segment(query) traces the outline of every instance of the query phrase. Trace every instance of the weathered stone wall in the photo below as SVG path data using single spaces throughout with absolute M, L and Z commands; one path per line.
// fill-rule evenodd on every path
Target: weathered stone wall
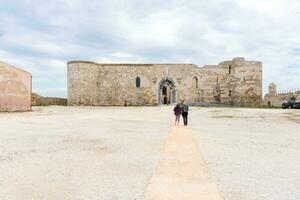
M 215 102 L 235 104 L 260 104 L 262 99 L 262 62 L 246 61 L 242 58 L 238 58 L 231 61 L 227 61 L 216 65 L 200 68 L 195 65 L 189 64 L 99 64 L 91 62 L 79 61 L 68 62 L 68 101 L 69 105 L 122 105 L 126 104 L 131 105 L 156 105 L 161 103 L 161 87 L 163 83 L 167 82 L 171 85 L 172 98 L 172 102 L 183 100 L 190 104 L 196 104 L 200 102 Z M 138 76 L 141 81 L 141 86 L 136 88 L 136 79 Z
M 17 68 L 13 66 L 0 61 L 0 111 L 27 111 L 31 110 L 31 78 L 32 80 L 31 74 L 27 72 Z
M 31 105 L 34 106 L 42 106 L 57 105 L 66 106 L 67 104 L 67 99 L 65 98 L 49 97 L 44 97 L 39 95 L 35 93 L 32 93 L 31 101 Z
M 224 101 L 226 101 L 231 104 L 250 105 L 254 104 L 255 105 L 261 104 L 262 100 L 262 63 L 255 61 L 247 61 L 243 58 L 237 58 L 230 62 L 225 62 L 220 64 L 221 68 L 223 67 L 225 73 L 222 75 L 229 77 L 227 80 L 222 81 L 223 86 L 225 93 L 225 97 Z M 230 65 L 232 69 L 231 75 L 228 72 L 228 65 Z M 231 93 L 231 96 L 228 94 Z
M 179 95 L 179 99 L 190 99 L 191 97 L 189 92 L 185 91 L 185 87 L 191 87 L 192 81 L 188 81 L 188 78 L 193 75 L 191 70 L 197 70 L 196 66 L 192 65 L 162 65 L 142 64 L 130 65 L 122 64 L 118 65 L 108 64 L 99 64 L 88 62 L 70 62 L 68 66 L 68 95 L 69 105 L 124 105 L 125 101 L 130 105 L 153 105 L 157 104 L 157 91 L 159 87 L 159 83 L 162 79 L 167 77 L 177 83 L 177 90 Z M 136 77 L 140 77 L 141 81 L 141 87 L 136 89 Z M 176 80 L 176 74 L 182 74 L 185 81 Z

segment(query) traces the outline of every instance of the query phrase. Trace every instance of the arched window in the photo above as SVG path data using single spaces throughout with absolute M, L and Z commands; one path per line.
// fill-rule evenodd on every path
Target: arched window
M 136 80 L 136 87 L 139 88 L 140 88 L 141 84 L 141 80 L 140 77 L 137 77 Z
M 198 78 L 196 77 L 192 78 L 194 79 L 194 87 L 197 88 L 198 88 Z
M 229 74 L 231 74 L 231 73 L 232 68 L 230 64 L 229 66 Z
M 230 89 L 229 92 L 228 96 L 231 97 L 232 95 L 232 91 Z

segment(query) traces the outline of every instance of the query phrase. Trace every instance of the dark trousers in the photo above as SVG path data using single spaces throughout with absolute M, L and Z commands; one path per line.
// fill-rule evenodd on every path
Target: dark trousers
M 184 125 L 186 126 L 188 123 L 188 112 L 184 112 L 182 113 Z

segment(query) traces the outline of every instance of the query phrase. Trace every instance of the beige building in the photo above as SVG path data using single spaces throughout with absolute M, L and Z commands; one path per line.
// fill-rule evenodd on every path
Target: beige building
M 0 111 L 27 111 L 31 110 L 31 101 L 32 81 L 32 77 L 30 73 L 0 61 Z
M 289 100 L 293 98 L 299 100 L 300 96 L 300 90 L 298 89 L 286 91 L 278 91 L 275 83 L 271 83 L 269 86 L 268 94 L 265 95 L 264 99 L 264 103 L 265 105 L 274 106 L 281 106 L 283 101 L 285 100 Z
M 75 105 L 104 106 L 113 105 L 150 105 L 171 104 L 183 100 L 189 104 L 214 103 L 219 103 L 239 105 L 254 105 L 261 104 L 262 98 L 262 63 L 257 61 L 247 61 L 243 58 L 236 58 L 231 61 L 226 61 L 216 65 L 207 65 L 201 68 L 192 64 L 105 64 L 83 61 L 72 61 L 68 63 L 68 105 Z

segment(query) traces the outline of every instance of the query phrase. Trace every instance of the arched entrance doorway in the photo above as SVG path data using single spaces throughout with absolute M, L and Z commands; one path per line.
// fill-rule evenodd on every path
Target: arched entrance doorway
M 161 80 L 159 84 L 158 95 L 158 104 L 166 104 L 164 105 L 172 104 L 177 102 L 177 93 L 174 81 L 170 79 L 166 78 L 165 78 Z

